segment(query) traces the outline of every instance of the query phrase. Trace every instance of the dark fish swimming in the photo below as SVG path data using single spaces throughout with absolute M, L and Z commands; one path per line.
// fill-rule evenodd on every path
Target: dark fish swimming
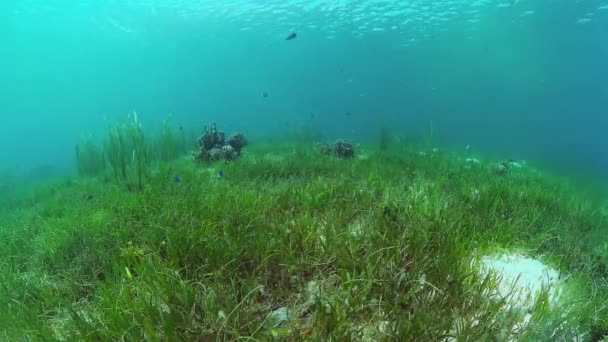
M 223 172 L 221 169 L 218 173 L 219 178 L 220 177 L 223 177 Z
M 263 98 L 268 98 L 269 95 L 268 92 L 263 92 L 262 94 Z
M 181 178 L 177 176 L 175 176 L 174 179 L 175 183 L 181 183 Z
M 297 33 L 295 32 L 290 33 L 287 37 L 286 40 L 292 40 L 296 38 L 297 37 Z

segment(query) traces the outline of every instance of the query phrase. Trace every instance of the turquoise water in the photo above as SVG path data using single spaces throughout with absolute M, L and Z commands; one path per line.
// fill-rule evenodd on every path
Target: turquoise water
M 512 158 L 530 159 L 573 174 L 588 174 L 600 179 L 608 170 L 606 133 L 608 129 L 608 44 L 608 0 L 571 0 L 315 1 L 90 1 L 4 1 L 0 6 L 0 118 L 0 167 L 34 175 L 73 169 L 73 147 L 83 133 L 101 135 L 109 122 L 136 110 L 145 125 L 155 126 L 173 112 L 172 120 L 196 131 L 211 120 L 222 124 L 228 131 L 241 130 L 254 137 L 276 136 L 305 125 L 333 138 L 343 137 L 359 142 L 373 141 L 384 122 L 395 132 L 424 137 L 432 129 L 438 144 L 456 150 L 469 145 L 476 151 Z M 295 40 L 284 40 L 292 32 L 298 32 Z

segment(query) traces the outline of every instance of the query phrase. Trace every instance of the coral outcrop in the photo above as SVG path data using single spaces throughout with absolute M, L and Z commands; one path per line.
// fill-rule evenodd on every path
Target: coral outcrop
M 355 155 L 355 151 L 353 145 L 349 142 L 345 140 L 341 139 L 336 142 L 333 146 L 323 143 L 319 143 L 315 146 L 318 152 L 324 155 L 333 155 L 339 158 L 346 159 L 353 158 Z
M 245 137 L 242 133 L 235 133 L 227 140 L 225 140 L 225 133 L 222 131 L 218 131 L 215 123 L 214 123 L 206 127 L 203 134 L 198 140 L 198 149 L 193 155 L 194 159 L 201 161 L 215 161 L 220 160 L 231 161 L 237 159 L 241 154 L 241 149 L 247 145 L 247 141 Z
M 514 170 L 523 168 L 526 164 L 525 160 L 519 162 L 511 159 L 507 161 L 503 161 L 493 166 L 494 172 L 498 175 L 504 176 L 510 173 Z
M 337 157 L 345 159 L 348 158 L 353 158 L 355 154 L 354 148 L 352 144 L 349 142 L 345 140 L 338 140 L 334 146 L 335 154 Z

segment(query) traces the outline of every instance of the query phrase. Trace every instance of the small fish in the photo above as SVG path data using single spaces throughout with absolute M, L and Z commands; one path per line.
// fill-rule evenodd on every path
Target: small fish
M 351 112 L 345 112 L 345 116 L 350 117 L 352 115 Z
M 175 176 L 174 179 L 175 183 L 181 183 L 181 178 L 177 176 Z
M 297 37 L 297 33 L 295 32 L 290 33 L 287 37 L 286 40 L 292 40 L 296 38 Z
M 262 94 L 263 98 L 268 98 L 269 94 L 267 92 L 263 92 Z
M 220 178 L 224 176 L 222 175 L 224 175 L 222 170 L 221 169 L 218 173 L 218 175 Z

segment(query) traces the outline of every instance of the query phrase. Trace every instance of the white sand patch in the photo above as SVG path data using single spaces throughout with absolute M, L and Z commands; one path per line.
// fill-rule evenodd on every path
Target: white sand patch
M 489 289 L 489 299 L 506 299 L 506 305 L 502 308 L 506 311 L 515 310 L 521 312 L 521 320 L 510 329 L 508 341 L 517 341 L 517 336 L 527 328 L 532 317 L 531 310 L 541 294 L 546 294 L 548 298 L 550 311 L 557 306 L 562 290 L 558 271 L 549 267 L 538 260 L 515 253 L 510 254 L 504 253 L 484 256 L 479 259 L 479 269 L 481 274 L 485 276 L 491 272 L 497 276 L 497 289 Z M 447 342 L 457 341 L 456 337 L 451 336 L 443 340 Z M 457 337 L 455 326 L 449 333 Z M 480 323 L 477 318 L 472 323 L 473 327 Z
M 498 254 L 500 255 L 485 256 L 480 259 L 482 272 L 486 273 L 490 271 L 495 272 L 499 278 L 497 291 L 499 296 L 504 297 L 509 297 L 507 301 L 510 307 L 525 310 L 531 309 L 538 297 L 543 291 L 547 291 L 550 307 L 553 308 L 557 303 L 561 293 L 559 282 L 559 272 L 549 267 L 538 260 L 526 257 L 520 254 Z
M 550 310 L 554 309 L 557 305 L 562 291 L 559 280 L 559 272 L 537 260 L 516 253 L 514 254 L 501 254 L 481 257 L 480 261 L 482 274 L 495 273 L 498 277 L 498 281 L 496 291 L 491 294 L 490 298 L 494 298 L 498 299 L 507 298 L 505 310 L 518 310 L 523 313 L 522 321 L 515 326 L 512 332 L 516 334 L 526 329 L 532 317 L 531 310 L 541 294 L 546 294 Z

